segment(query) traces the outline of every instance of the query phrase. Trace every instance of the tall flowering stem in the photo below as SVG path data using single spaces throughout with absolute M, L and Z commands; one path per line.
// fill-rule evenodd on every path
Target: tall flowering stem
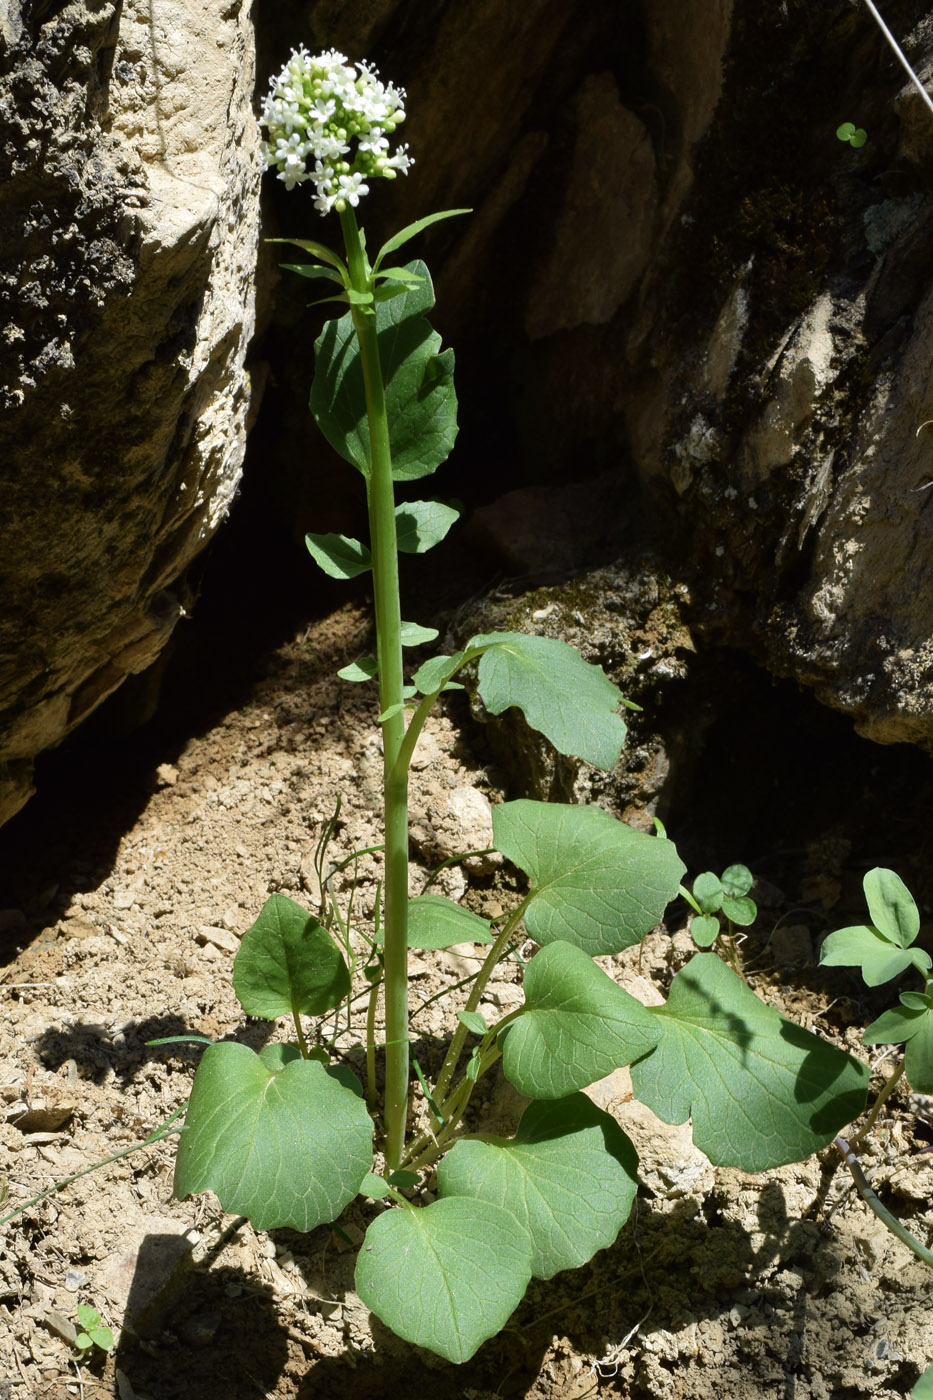
M 405 733 L 403 702 L 403 667 L 395 504 L 390 443 L 375 316 L 370 305 L 353 304 L 351 309 L 360 351 L 370 435 L 370 472 L 367 489 L 377 641 L 377 657 L 381 710 L 389 715 L 383 722 L 385 855 L 383 909 L 386 1039 L 385 1153 L 388 1166 L 398 1168 L 402 1156 L 407 1118 L 409 1077 L 407 921 L 408 911 L 408 767 L 397 762 Z M 363 294 L 371 291 L 371 274 L 352 207 L 340 212 L 352 289 Z

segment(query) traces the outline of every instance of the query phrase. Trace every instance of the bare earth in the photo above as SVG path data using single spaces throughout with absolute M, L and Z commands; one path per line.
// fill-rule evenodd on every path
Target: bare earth
M 223 1215 L 213 1198 L 172 1200 L 172 1136 L 80 1178 L 0 1227 L 0 1400 L 119 1397 L 123 1400 L 327 1400 L 331 1397 L 530 1397 L 539 1400 L 625 1395 L 640 1400 L 810 1400 L 905 1396 L 933 1355 L 932 1274 L 871 1215 L 833 1154 L 758 1177 L 712 1167 L 692 1146 L 688 1127 L 668 1128 L 631 1100 L 621 1072 L 590 1091 L 632 1136 L 640 1156 L 643 1191 L 619 1241 L 583 1268 L 534 1285 L 505 1332 L 459 1369 L 399 1341 L 369 1315 L 353 1291 L 353 1252 L 335 1231 L 260 1233 Z M 332 858 L 378 843 L 379 758 L 371 693 L 333 680 L 333 671 L 360 652 L 365 616 L 346 608 L 277 651 L 246 704 L 197 737 L 153 757 L 144 776 L 131 772 L 105 821 L 91 780 L 60 803 L 42 834 L 31 817 L 3 847 L 0 988 L 0 1164 L 7 1180 L 2 1215 L 59 1180 L 144 1139 L 185 1102 L 198 1052 L 182 1045 L 148 1049 L 145 1042 L 187 1031 L 261 1044 L 271 1032 L 263 1022 L 244 1023 L 229 982 L 236 943 L 273 890 L 315 907 L 314 846 L 339 792 L 344 802 Z M 414 775 L 414 887 L 447 854 L 484 845 L 489 802 L 502 799 L 462 702 L 431 727 Z M 897 1095 L 862 1158 L 876 1190 L 921 1240 L 933 1237 L 933 1155 L 919 1153 L 931 1134 Z M 789 1015 L 863 1054 L 857 1028 L 794 977 L 778 980 L 766 931 L 747 962 L 752 985 Z M 661 997 L 691 946 L 684 930 L 663 930 L 605 966 L 645 999 Z M 465 952 L 412 955 L 414 1006 L 470 971 Z M 119 1337 L 115 1354 L 82 1356 L 69 1341 L 78 1303 L 92 1304 Z M 495 917 L 508 896 L 506 875 L 481 871 L 471 907 Z M 419 1052 L 428 1061 L 447 1021 L 436 1001 L 414 1019 Z M 359 863 L 355 908 L 362 919 L 372 912 L 379 866 L 368 856 Z M 489 992 L 498 1009 L 518 1001 L 518 966 L 504 970 Z M 500 1084 L 487 1106 L 504 1126 L 515 1120 L 521 1104 Z M 360 1239 L 370 1207 L 361 1202 L 340 1221 L 344 1238 Z M 450 875 L 444 892 L 460 898 L 466 881 Z

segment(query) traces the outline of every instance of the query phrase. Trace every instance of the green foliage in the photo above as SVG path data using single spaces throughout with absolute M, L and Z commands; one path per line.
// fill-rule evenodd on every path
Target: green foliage
M 933 1366 L 928 1366 L 918 1379 L 910 1393 L 912 1400 L 933 1400 Z
M 456 435 L 456 397 L 453 384 L 453 350 L 439 351 L 441 341 L 424 316 L 435 304 L 433 285 L 423 262 L 413 262 L 405 270 L 421 279 L 375 309 L 377 337 L 384 383 L 389 436 L 392 446 L 392 473 L 395 480 L 412 480 L 432 473 L 450 454 Z M 342 457 L 368 477 L 370 470 L 370 441 L 365 388 L 352 314 L 328 323 L 315 345 L 317 368 L 309 405 L 325 437 Z
M 95 1347 L 109 1353 L 114 1348 L 114 1338 L 111 1328 L 103 1326 L 99 1312 L 93 1307 L 86 1305 L 78 1305 L 77 1312 L 79 1326 L 74 1345 L 82 1351 L 89 1351 Z
M 445 897 L 425 893 L 410 900 L 408 918 L 408 946 L 424 949 L 439 949 L 462 943 L 490 943 L 492 939 L 488 922 Z
M 351 210 L 342 211 L 347 263 L 321 244 L 298 242 L 317 262 L 294 270 L 340 283 L 349 312 L 328 324 L 318 341 L 311 407 L 326 438 L 363 475 L 373 537 L 368 545 L 336 534 L 308 534 L 308 550 L 327 574 L 345 580 L 372 570 L 380 659 L 361 657 L 337 673 L 349 681 L 377 680 L 386 778 L 384 883 L 374 918 L 361 927 L 336 903 L 323 856 L 337 821 L 326 824 L 314 860 L 324 893 L 318 919 L 282 895 L 272 895 L 245 936 L 234 963 L 234 988 L 246 1015 L 291 1020 L 296 1044 L 270 1043 L 259 1055 L 237 1043 L 210 1044 L 198 1066 L 176 1161 L 176 1194 L 213 1190 L 226 1210 L 247 1215 L 257 1228 L 308 1229 L 335 1220 L 358 1192 L 381 1204 L 357 1259 L 356 1286 L 365 1303 L 400 1336 L 459 1364 L 505 1325 L 532 1277 L 549 1278 L 612 1244 L 629 1215 L 636 1192 L 636 1152 L 618 1124 L 579 1091 L 627 1064 L 637 1093 L 666 1122 L 692 1121 L 696 1142 L 713 1160 L 753 1171 L 804 1157 L 826 1144 L 864 1105 L 867 1073 L 862 1065 L 779 1016 L 715 956 L 701 953 L 676 975 L 664 1006 L 648 1009 L 594 961 L 643 941 L 680 891 L 694 907 L 693 934 L 701 944 L 756 917 L 745 866 L 699 875 L 690 895 L 680 884 L 686 870 L 671 840 L 634 831 L 601 808 L 513 800 L 493 809 L 494 847 L 527 881 L 527 892 L 495 925 L 439 894 L 408 895 L 407 770 L 431 707 L 470 667 L 489 715 L 514 707 L 557 751 L 611 771 L 624 741 L 623 694 L 604 672 L 558 639 L 515 633 L 476 635 L 458 653 L 428 658 L 405 680 L 403 649 L 435 640 L 435 630 L 400 620 L 396 552 L 420 554 L 440 543 L 458 516 L 454 508 L 426 500 L 395 504 L 393 483 L 427 476 L 448 456 L 457 432 L 452 358 L 425 318 L 435 299 L 425 264 L 383 266 L 390 254 L 434 220 L 420 220 L 386 243 L 371 268 Z M 452 1038 L 433 1085 L 416 1060 L 421 1130 L 408 1138 L 410 1078 L 406 972 L 408 948 L 442 949 L 462 942 L 477 947 L 477 965 L 465 1008 L 452 1011 Z M 505 1076 L 531 1101 L 511 1139 L 464 1131 L 474 1085 L 501 1059 Z M 921 966 L 911 908 L 889 879 L 871 885 L 871 947 Z M 524 964 L 523 1003 L 496 1021 L 481 996 L 498 964 L 514 953 Z M 929 1073 L 930 1005 L 914 1000 L 881 1029 L 903 1032 L 921 1079 Z M 364 1041 L 367 1093 L 340 1059 L 345 1036 Z M 377 1009 L 385 1006 L 383 1100 L 377 1092 Z M 438 1199 L 424 1206 L 417 1195 L 436 1165 Z M 372 1111 L 379 1129 L 380 1172 L 374 1171 Z M 517 953 L 527 937 L 539 946 L 532 957 Z
M 532 1274 L 532 1240 L 508 1208 L 466 1196 L 439 1199 L 423 1209 L 404 1208 L 382 1214 L 369 1227 L 356 1266 L 356 1289 L 365 1304 L 401 1337 L 457 1363 L 468 1360 L 483 1342 L 500 1331 L 520 1302 Z
M 842 122 L 836 130 L 836 135 L 838 139 L 857 149 L 863 147 L 867 140 L 867 134 L 864 129 L 858 128 L 851 122 Z
M 674 979 L 666 1006 L 649 1011 L 662 1033 L 655 1049 L 631 1068 L 635 1094 L 666 1122 L 681 1123 L 692 1117 L 694 1142 L 714 1162 L 753 1172 L 801 1160 L 825 1145 L 864 1108 L 869 1075 L 864 1065 L 789 1021 L 759 999 L 734 972 L 713 954 L 698 954 Z
M 754 882 L 752 874 L 744 864 L 729 865 L 720 878 L 711 872 L 705 872 L 697 877 L 693 884 L 692 895 L 682 890 L 696 911 L 690 926 L 693 939 L 701 948 L 709 948 L 720 934 L 719 914 L 725 915 L 730 927 L 734 924 L 744 927 L 751 925 L 757 916 L 757 906 L 748 894 Z
M 933 961 L 925 950 L 912 946 L 920 930 L 920 913 L 907 887 L 895 872 L 877 867 L 865 875 L 863 885 L 872 924 L 845 928 L 830 934 L 824 942 L 820 961 L 823 966 L 858 966 L 867 985 L 880 986 L 912 967 L 924 978 L 924 990 L 901 992 L 898 1006 L 887 1010 L 865 1029 L 862 1037 L 866 1044 L 906 1044 L 904 1067 L 910 1085 L 920 1093 L 933 1092 Z
M 335 1219 L 358 1192 L 372 1165 L 372 1121 L 358 1090 L 347 1082 L 348 1071 L 328 1068 L 315 1059 L 303 1059 L 294 1047 L 269 1046 L 259 1056 L 242 1044 L 213 1044 L 204 1054 L 196 1074 L 176 1161 L 174 1188 L 177 1197 L 212 1189 L 227 1212 L 246 1215 L 259 1230 L 287 1226 L 304 1232 Z
M 545 1279 L 586 1262 L 598 1250 L 612 1244 L 630 1212 L 637 1189 L 637 1157 L 630 1141 L 615 1121 L 581 1093 L 554 1101 L 532 1103 L 525 1111 L 513 1139 L 462 1140 L 442 1161 L 438 1171 L 438 1187 L 441 1197 L 469 1197 L 490 1202 L 510 1210 L 533 1243 L 532 1276 Z
M 824 942 L 820 961 L 823 966 L 859 966 L 867 986 L 878 986 L 894 978 L 912 965 L 923 975 L 929 974 L 933 960 L 924 950 L 911 947 L 919 930 L 920 920 L 916 905 L 900 878 L 893 871 L 877 868 L 867 874 L 862 882 L 873 923 L 843 929 L 830 934 Z
M 505 1075 L 520 1092 L 530 1098 L 558 1099 L 579 1090 L 652 1050 L 660 1036 L 650 1012 L 603 971 L 584 952 L 568 943 L 558 942 L 542 950 L 529 962 L 524 981 L 525 1002 L 522 1015 L 500 1033 Z
M 610 771 L 618 760 L 627 728 L 617 712 L 624 698 L 600 667 L 588 663 L 571 647 L 557 640 L 518 633 L 478 635 L 469 642 L 467 651 L 483 649 L 479 665 L 479 693 L 488 711 L 495 716 L 514 705 L 522 710 L 529 725 L 543 733 L 560 753 L 578 756 L 597 767 Z
M 684 868 L 671 842 L 628 828 L 600 808 L 518 800 L 494 808 L 493 825 L 496 848 L 529 876 L 533 898 L 524 918 L 529 934 L 543 946 L 560 939 L 579 947 L 592 956 L 615 953 L 638 942 L 660 922 L 667 904 L 676 896 Z
M 285 1015 L 320 1015 L 339 1004 L 350 991 L 350 977 L 345 961 L 325 928 L 294 901 L 281 894 L 273 894 L 266 903 L 256 921 L 244 935 L 234 961 L 233 986 L 238 999 L 247 1014 L 272 1020 Z

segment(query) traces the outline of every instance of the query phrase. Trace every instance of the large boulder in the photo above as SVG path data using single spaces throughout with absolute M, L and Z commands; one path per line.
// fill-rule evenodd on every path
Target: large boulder
M 58 742 L 130 674 L 141 671 L 159 655 L 186 605 L 183 571 L 214 533 L 229 508 L 241 474 L 250 392 L 246 355 L 253 329 L 260 162 L 251 108 L 255 49 L 248 11 L 237 3 L 207 7 L 200 0 L 40 3 L 26 7 L 9 0 L 0 7 L 0 489 L 0 822 L 22 805 L 32 791 L 32 759 Z

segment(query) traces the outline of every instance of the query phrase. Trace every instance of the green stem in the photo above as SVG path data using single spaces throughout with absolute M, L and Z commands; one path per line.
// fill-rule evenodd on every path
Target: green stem
M 468 1012 L 476 1010 L 494 969 L 523 918 L 525 910 L 533 897 L 531 892 L 512 913 L 488 953 L 464 1009 Z M 460 1022 L 452 1040 L 439 1074 L 435 1089 L 435 1098 L 439 1103 L 446 1094 L 455 1068 L 469 1032 L 468 1027 Z
M 905 1073 L 905 1060 L 902 1060 L 886 1081 L 869 1113 L 865 1122 L 855 1135 L 848 1140 L 848 1147 L 854 1150 L 860 1145 L 872 1128 L 878 1117 L 883 1106 Z
M 400 1166 L 407 1120 L 409 1067 L 407 911 L 408 901 L 408 768 L 397 762 L 405 736 L 400 603 L 394 491 L 388 421 L 373 306 L 351 306 L 360 352 L 370 434 L 370 469 L 367 484 L 381 712 L 393 711 L 383 723 L 385 864 L 384 907 L 385 1012 L 386 1024 L 385 1155 L 390 1170 Z M 351 287 L 360 292 L 371 291 L 371 273 L 352 208 L 339 214 L 347 250 Z
M 885 1207 L 872 1189 L 850 1144 L 843 1137 L 837 1137 L 834 1144 L 848 1167 L 852 1175 L 861 1196 L 890 1232 L 902 1241 L 924 1263 L 933 1269 L 933 1252 L 913 1236 L 911 1232 Z

